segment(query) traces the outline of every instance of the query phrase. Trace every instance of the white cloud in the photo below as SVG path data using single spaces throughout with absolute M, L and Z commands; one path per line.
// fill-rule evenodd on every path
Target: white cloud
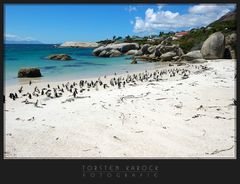
M 158 8 L 155 12 L 153 9 L 149 8 L 145 11 L 145 17 L 143 18 L 139 17 L 135 17 L 134 31 L 135 33 L 148 32 L 157 31 L 155 30 L 164 31 L 175 31 L 175 30 L 183 28 L 183 29 L 197 27 L 205 26 L 221 17 L 222 16 L 235 8 L 235 4 L 198 4 L 200 5 L 191 6 L 193 7 L 189 8 L 188 12 L 184 14 L 180 14 L 179 12 L 174 12 L 166 10 L 167 11 L 163 10 L 161 6 L 160 9 L 158 4 Z
M 128 6 L 128 7 L 124 9 L 129 12 L 137 11 L 137 8 L 134 6 Z
M 17 35 L 11 34 L 5 34 L 5 36 L 4 36 L 6 41 L 34 41 L 35 39 L 31 37 L 22 37 Z

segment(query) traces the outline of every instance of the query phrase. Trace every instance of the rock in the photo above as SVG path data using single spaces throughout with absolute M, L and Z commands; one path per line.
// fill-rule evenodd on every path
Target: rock
M 227 36 L 226 36 L 225 40 L 225 44 L 226 46 L 225 45 L 224 58 L 227 59 L 236 59 L 236 48 L 237 38 L 237 34 L 235 33 L 233 33 L 231 34 Z
M 145 54 L 150 54 L 150 51 L 149 53 L 148 49 L 150 46 L 150 44 L 144 44 L 141 49 L 142 53 Z
M 230 51 L 231 59 L 237 59 L 236 55 L 236 51 L 234 50 L 232 50 Z
M 209 36 L 209 38 L 205 41 L 204 42 L 201 49 L 201 52 L 204 59 L 222 59 L 224 55 L 225 46 L 225 42 L 224 35 L 220 32 L 216 32 Z
M 97 56 L 104 50 L 108 51 L 113 50 L 117 50 L 121 52 L 121 53 L 125 53 L 130 50 L 138 49 L 139 47 L 140 46 L 136 43 L 120 43 L 118 44 L 107 44 L 109 45 L 99 47 L 93 50 L 93 55 Z
M 172 40 L 173 40 L 171 36 L 169 37 L 168 37 L 161 42 L 162 45 L 171 45 Z
M 116 50 L 112 50 L 109 52 L 110 54 L 109 58 L 110 57 L 117 57 L 122 55 L 122 53 L 120 51 Z
M 33 77 L 40 77 L 42 76 L 39 68 L 23 68 L 19 70 L 18 73 L 18 78 Z
M 126 55 L 136 55 L 138 52 L 138 50 L 129 50 L 129 51 L 124 54 Z
M 175 52 L 169 52 L 162 54 L 160 57 L 162 61 L 168 61 L 172 60 L 173 57 L 177 55 L 176 54 Z
M 202 52 L 201 54 L 200 50 L 195 50 L 197 51 L 193 51 L 189 52 L 181 57 L 181 59 L 188 61 L 190 61 L 196 59 L 202 59 L 203 57 L 202 56 Z
M 74 42 L 70 41 L 72 42 L 65 42 L 58 47 L 61 48 L 68 47 L 79 48 L 95 48 L 99 46 L 99 44 L 95 42 Z
M 190 61 L 187 62 L 190 63 L 204 63 L 208 61 L 204 59 L 194 59 Z
M 184 55 L 184 52 L 183 51 L 179 46 L 176 52 L 178 56 L 180 56 Z
M 226 36 L 225 40 L 225 44 L 228 45 L 232 46 L 230 47 L 235 47 L 237 42 L 237 34 L 235 33 L 233 33 L 231 34 L 227 36 Z
M 156 47 L 155 54 L 154 52 L 155 57 L 160 57 L 161 55 L 160 49 L 157 49 Z
M 105 50 L 104 50 L 97 56 L 102 57 L 109 57 L 110 56 L 110 52 Z
M 141 50 L 137 50 L 139 51 L 134 55 L 137 56 L 142 56 L 143 54 Z
M 181 58 L 178 56 L 174 56 L 172 59 L 175 61 L 179 60 Z
M 136 61 L 135 57 L 131 63 L 132 64 L 137 64 L 137 59 Z
M 68 60 L 72 60 L 72 59 L 69 55 L 65 54 L 53 54 L 55 55 L 51 55 L 47 57 L 48 59 L 53 60 L 65 60 L 63 61 Z
M 156 48 L 156 46 L 150 46 L 148 49 L 149 54 L 153 54 L 155 52 Z

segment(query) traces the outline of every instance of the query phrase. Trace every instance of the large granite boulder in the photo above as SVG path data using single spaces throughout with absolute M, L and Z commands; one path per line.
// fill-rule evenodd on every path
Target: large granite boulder
M 226 35 L 225 41 L 225 45 L 224 58 L 227 59 L 236 59 L 236 48 L 237 38 L 237 34 L 235 33 L 233 33 L 231 34 L 227 36 Z
M 235 47 L 237 42 L 237 34 L 235 33 L 233 33 L 231 34 L 227 36 L 226 36 L 225 40 L 225 44 L 228 45 L 232 46 L 230 47 Z
M 112 50 L 108 52 L 110 53 L 109 57 L 117 57 L 122 55 L 122 53 L 120 51 L 116 50 Z
M 149 54 L 153 54 L 155 52 L 156 48 L 156 46 L 154 44 L 152 47 L 151 45 L 148 49 Z
M 129 50 L 129 51 L 124 54 L 126 55 L 136 55 L 138 52 L 138 50 Z
M 47 57 L 47 58 L 51 60 L 62 60 L 67 61 L 68 60 L 72 60 L 71 56 L 70 56 L 66 54 L 54 54 Z
M 134 55 L 137 56 L 142 56 L 143 54 L 142 50 L 138 50 L 136 54 Z
M 27 77 L 31 78 L 36 77 L 41 77 L 42 75 L 39 68 L 21 68 L 18 72 L 18 78 L 23 78 Z
M 220 32 L 216 32 L 209 36 L 210 37 L 206 40 L 204 42 L 201 49 L 201 52 L 204 59 L 219 59 L 223 58 L 224 54 L 225 46 L 225 40 L 224 35 Z
M 110 52 L 105 50 L 101 51 L 101 53 L 97 56 L 102 57 L 109 57 L 110 56 Z
M 168 52 L 163 54 L 160 56 L 160 57 L 162 61 L 171 61 L 174 56 L 176 56 L 176 53 L 174 52 Z
M 201 52 L 199 51 L 201 50 L 195 50 L 197 51 L 193 51 L 186 53 L 188 54 L 182 55 L 181 59 L 183 60 L 190 61 L 196 59 L 202 59 L 203 57 Z
M 150 46 L 150 44 L 144 44 L 141 49 L 142 53 L 145 54 L 150 54 L 150 51 L 149 53 L 148 49 Z
M 99 47 L 93 50 L 93 55 L 98 56 L 99 56 L 100 53 L 104 50 L 108 51 L 113 50 L 117 50 L 121 52 L 121 53 L 125 53 L 130 50 L 134 50 L 139 48 L 139 45 L 136 43 L 120 43 L 118 44 L 107 44 L 109 45 Z

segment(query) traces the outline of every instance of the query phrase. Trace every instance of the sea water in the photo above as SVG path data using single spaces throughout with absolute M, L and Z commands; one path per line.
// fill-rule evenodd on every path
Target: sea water
M 4 47 L 4 79 L 5 85 L 10 85 L 19 83 L 21 79 L 17 78 L 18 71 L 20 68 L 31 67 L 35 67 L 40 68 L 43 77 L 39 78 L 41 82 L 42 81 L 57 81 L 77 79 L 85 78 L 96 77 L 107 75 L 112 75 L 115 73 L 120 74 L 128 72 L 139 71 L 143 71 L 146 69 L 153 69 L 157 63 L 142 62 L 138 62 L 138 64 L 131 64 L 131 56 L 124 56 L 108 58 L 98 57 L 92 55 L 93 48 L 58 48 L 53 45 L 47 44 L 6 44 Z M 61 61 L 51 60 L 45 59 L 52 54 L 67 54 L 71 56 L 74 60 L 66 61 Z

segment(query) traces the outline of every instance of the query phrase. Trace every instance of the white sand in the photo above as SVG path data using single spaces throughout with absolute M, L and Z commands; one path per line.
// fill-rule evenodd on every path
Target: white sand
M 191 74 L 189 78 L 183 80 L 178 78 L 156 82 L 139 82 L 137 86 L 127 86 L 121 89 L 113 87 L 107 89 L 93 90 L 85 92 L 81 96 L 90 96 L 90 98 L 75 99 L 71 102 L 61 103 L 67 99 L 70 93 L 64 93 L 63 97 L 45 101 L 41 98 L 41 102 L 47 105 L 37 109 L 33 104 L 20 103 L 26 98 L 21 98 L 14 101 L 8 97 L 9 93 L 19 89 L 19 85 L 6 87 L 5 122 L 5 158 L 58 158 L 62 157 L 71 158 L 98 158 L 102 157 L 115 158 L 134 158 L 138 157 L 145 158 L 235 158 L 236 146 L 236 106 L 232 105 L 235 94 L 235 87 L 236 60 L 215 60 L 205 64 L 213 69 L 197 74 Z M 31 91 L 37 85 L 33 83 L 32 87 L 25 85 L 22 89 Z M 46 87 L 47 83 L 38 83 L 38 87 Z M 55 85 L 62 83 L 50 83 L 51 87 Z M 128 97 L 121 100 L 124 95 Z M 195 66 L 190 66 L 191 71 Z M 202 104 L 203 108 L 198 109 Z M 175 66 L 169 68 L 176 68 Z

